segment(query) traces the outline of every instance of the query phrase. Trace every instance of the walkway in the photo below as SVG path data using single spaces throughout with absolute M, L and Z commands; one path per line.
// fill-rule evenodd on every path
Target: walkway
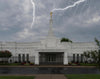
M 35 79 L 67 79 L 64 75 L 60 74 L 39 74 L 41 75 L 37 75 L 36 74 Z

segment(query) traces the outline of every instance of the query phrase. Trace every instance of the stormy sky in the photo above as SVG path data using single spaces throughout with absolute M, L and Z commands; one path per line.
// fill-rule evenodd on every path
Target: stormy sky
M 50 16 L 50 11 L 55 8 L 64 8 L 67 6 L 71 5 L 78 0 L 33 0 L 35 4 L 36 9 L 35 10 L 36 16 L 33 28 L 30 28 L 32 22 L 33 16 L 33 8 L 30 0 L 0 0 L 0 41 L 10 41 L 31 42 L 38 41 L 45 38 L 46 37 L 48 33 Z M 99 39 L 100 41 L 100 0 L 86 0 L 86 1 L 74 7 L 67 10 L 61 11 L 55 11 L 53 14 L 53 28 L 55 36 L 60 39 L 60 38 L 65 37 L 70 39 L 75 42 L 89 42 L 94 41 L 94 39 L 95 37 Z

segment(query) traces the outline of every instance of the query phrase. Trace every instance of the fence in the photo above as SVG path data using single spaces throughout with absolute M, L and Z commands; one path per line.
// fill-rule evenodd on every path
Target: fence
M 17 63 L 26 62 L 30 62 L 34 63 L 35 61 L 35 56 L 23 57 L 13 56 L 10 58 L 5 58 L 7 57 L 3 58 L 0 58 L 0 63 L 4 62 L 13 63 Z

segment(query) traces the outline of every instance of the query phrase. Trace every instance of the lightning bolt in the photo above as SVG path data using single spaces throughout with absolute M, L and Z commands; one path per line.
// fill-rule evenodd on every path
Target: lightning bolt
M 33 27 L 35 19 L 35 4 L 33 0 L 31 0 L 31 2 L 33 6 L 33 20 L 31 25 L 31 29 Z
M 79 4 L 86 1 L 87 0 L 80 0 L 76 1 L 73 5 L 70 5 L 64 8 L 60 8 L 56 9 L 56 8 L 51 11 L 53 12 L 59 10 L 66 10 L 70 8 L 74 7 Z

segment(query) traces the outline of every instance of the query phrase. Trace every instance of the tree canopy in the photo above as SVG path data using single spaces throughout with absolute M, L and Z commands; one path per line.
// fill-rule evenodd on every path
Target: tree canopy
M 0 56 L 1 58 L 4 57 L 8 58 L 12 56 L 11 52 L 7 50 L 2 50 L 4 51 L 0 51 Z
M 61 40 L 61 42 L 70 42 L 73 43 L 71 42 L 73 41 L 68 38 L 63 37 Z
M 100 69 L 100 41 L 97 41 L 99 40 L 95 38 L 96 46 L 97 44 L 98 48 L 97 50 L 87 51 L 84 52 L 84 55 L 86 59 L 86 62 L 88 58 L 94 59 L 93 60 L 93 61 L 95 64 L 96 62 Z

